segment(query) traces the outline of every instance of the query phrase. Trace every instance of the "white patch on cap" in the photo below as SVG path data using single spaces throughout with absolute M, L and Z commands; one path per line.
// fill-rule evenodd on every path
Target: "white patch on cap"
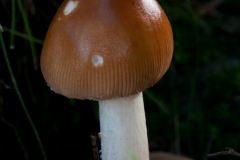
M 104 64 L 103 57 L 99 55 L 93 55 L 92 58 L 92 62 L 95 67 L 98 67 L 103 65 Z
M 77 7 L 78 3 L 78 1 L 74 1 L 70 0 L 71 1 L 68 1 L 67 5 L 65 7 L 63 13 L 64 11 L 64 15 L 68 15 L 69 14 Z

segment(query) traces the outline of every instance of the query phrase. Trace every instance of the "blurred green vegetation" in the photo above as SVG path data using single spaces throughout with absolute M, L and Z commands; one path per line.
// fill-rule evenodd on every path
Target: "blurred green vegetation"
M 172 25 L 175 46 L 173 59 L 169 70 L 158 83 L 144 92 L 144 97 L 150 150 L 155 151 L 159 150 L 188 156 L 197 160 L 203 160 L 210 159 L 205 154 L 223 151 L 227 147 L 240 152 L 240 47 L 240 0 L 158 0 L 165 11 Z M 51 20 L 62 1 L 58 0 L 31 0 L 27 1 L 17 0 L 1 0 L 0 5 L 0 23 L 3 29 L 0 54 L 0 160 L 17 159 L 22 160 L 43 160 L 43 151 L 39 146 L 39 141 L 34 133 L 24 110 L 23 103 L 18 99 L 20 95 L 37 129 L 47 156 L 48 160 L 61 158 L 72 159 L 93 159 L 90 135 L 95 135 L 99 132 L 98 109 L 96 102 L 84 101 L 68 99 L 52 92 L 46 84 L 42 76 L 39 66 L 39 59 L 44 38 Z M 5 47 L 15 79 L 9 72 L 2 48 Z M 216 159 L 234 159 L 234 157 L 224 156 Z M 19 91 L 18 95 L 14 82 L 18 83 Z

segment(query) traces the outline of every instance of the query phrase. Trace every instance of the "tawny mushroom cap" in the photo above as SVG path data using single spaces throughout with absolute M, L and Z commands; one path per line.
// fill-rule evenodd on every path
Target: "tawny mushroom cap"
M 99 100 L 131 95 L 140 92 L 156 83 L 163 75 L 169 67 L 173 51 L 173 38 L 171 26 L 162 8 L 153 0 L 150 1 L 146 0 L 101 0 L 97 1 L 93 0 L 65 0 L 60 7 L 55 16 L 49 28 L 42 51 L 41 58 L 41 69 L 44 77 L 48 84 L 55 92 L 71 98 Z

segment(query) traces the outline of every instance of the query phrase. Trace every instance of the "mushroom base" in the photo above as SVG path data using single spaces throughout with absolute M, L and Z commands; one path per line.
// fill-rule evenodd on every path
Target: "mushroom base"
M 145 115 L 143 100 L 142 93 L 141 93 L 127 97 L 118 98 L 114 99 L 99 101 L 100 111 L 100 119 L 101 141 L 101 154 L 102 160 L 149 160 L 148 142 L 147 135 Z

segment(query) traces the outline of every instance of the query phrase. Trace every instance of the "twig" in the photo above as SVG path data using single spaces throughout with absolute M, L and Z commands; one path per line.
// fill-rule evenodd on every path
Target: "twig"
M 235 149 L 227 148 L 226 147 L 227 151 L 223 151 L 211 154 L 207 154 L 208 157 L 214 157 L 224 155 L 233 155 L 239 157 L 240 157 L 240 153 L 239 153 L 235 151 L 233 150 Z
M 2 25 L 0 23 L 0 32 L 4 32 Z
M 1 79 L 0 80 L 0 85 L 2 85 L 7 89 L 15 89 L 13 87 L 8 85 Z
M 94 160 L 99 160 L 99 155 L 98 146 L 97 139 L 98 139 L 96 135 L 90 135 L 92 144 L 92 148 L 94 157 Z

